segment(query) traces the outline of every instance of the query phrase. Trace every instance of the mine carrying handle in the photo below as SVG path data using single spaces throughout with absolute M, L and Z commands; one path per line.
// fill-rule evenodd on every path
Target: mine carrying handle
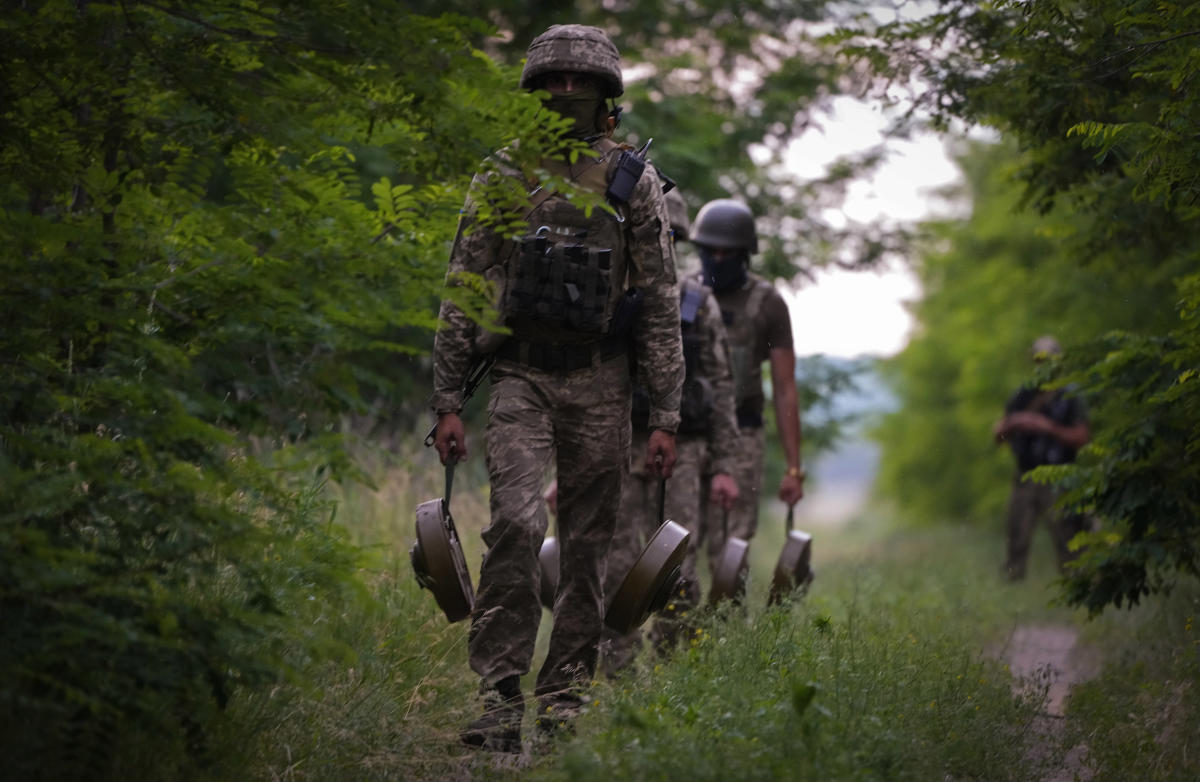
M 484 378 L 488 375 L 495 361 L 495 354 L 490 354 L 479 358 L 471 365 L 463 387 L 463 403 L 471 398 Z M 428 447 L 434 445 L 437 429 L 436 421 L 424 440 L 424 445 Z M 446 492 L 448 499 L 449 491 Z
M 792 531 L 793 525 L 794 505 L 789 505 L 786 516 L 785 525 L 785 536 Z
M 658 521 L 660 528 L 665 521 L 665 498 L 666 478 L 660 478 L 659 484 L 658 505 Z
M 445 492 L 442 500 L 443 504 L 443 514 L 448 520 L 450 517 L 449 508 L 449 504 L 451 496 L 454 474 L 457 462 L 457 456 L 451 455 L 445 466 Z

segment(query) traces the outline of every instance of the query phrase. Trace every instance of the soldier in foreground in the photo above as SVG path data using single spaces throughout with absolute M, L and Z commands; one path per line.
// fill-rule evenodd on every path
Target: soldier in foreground
M 677 459 L 671 480 L 666 483 L 665 516 L 684 526 L 691 532 L 678 590 L 666 612 L 656 620 L 651 635 L 656 647 L 665 648 L 673 643 L 684 613 L 699 602 L 700 588 L 696 573 L 696 545 L 705 497 L 702 493 L 702 475 L 711 474 L 710 501 L 728 510 L 738 497 L 738 487 L 733 478 L 732 447 L 737 437 L 734 415 L 733 382 L 721 313 L 711 291 L 697 279 L 683 279 L 679 287 L 682 342 L 685 362 L 685 377 L 680 411 L 681 417 L 676 444 Z M 609 554 L 605 584 L 606 596 L 614 594 L 661 521 L 658 517 L 659 478 L 646 470 L 636 453 L 648 437 L 648 397 L 641 387 L 645 380 L 639 375 L 635 380 L 633 412 L 634 443 L 627 475 L 622 487 L 619 521 Z M 630 664 L 642 642 L 640 629 L 622 636 L 605 627 L 603 668 L 611 674 Z M 688 237 L 687 203 L 674 189 L 666 195 L 674 242 Z
M 468 199 L 449 263 L 448 283 L 465 270 L 505 283 L 501 312 L 512 333 L 494 353 L 485 445 L 491 488 L 491 523 L 482 533 L 486 546 L 469 636 L 469 663 L 481 679 L 484 712 L 460 734 L 465 744 L 499 751 L 518 752 L 524 704 L 519 678 L 529 671 L 540 617 L 538 552 L 547 528 L 541 483 L 552 458 L 557 454 L 560 573 L 549 652 L 536 681 L 539 728 L 551 731 L 567 724 L 582 704 L 581 690 L 594 676 L 602 628 L 604 560 L 616 525 L 622 468 L 630 457 L 630 349 L 638 366 L 656 368 L 646 375 L 650 405 L 644 463 L 650 474 L 671 475 L 683 369 L 673 255 L 660 179 L 649 164 L 624 193 L 610 191 L 621 164 L 621 147 L 611 139 L 610 100 L 624 92 L 618 50 L 600 29 L 578 25 L 556 25 L 534 39 L 528 50 L 520 87 L 549 91 L 548 107 L 573 121 L 573 136 L 588 143 L 599 157 L 540 161 L 543 168 L 606 198 L 621 218 L 595 208 L 590 216 L 550 188 L 532 185 L 530 212 L 520 215 L 530 226 L 530 234 L 511 240 L 474 221 L 476 206 Z M 453 302 L 443 301 L 434 350 L 434 410 L 438 417 L 435 445 L 443 462 L 467 457 L 468 442 L 461 419 L 461 388 L 472 358 L 474 325 Z M 618 310 L 641 298 L 641 310 L 632 333 L 615 333 L 612 327 L 630 313 Z M 527 173 L 502 168 L 502 173 L 528 185 Z
M 1060 570 L 1079 553 L 1071 551 L 1068 544 L 1075 535 L 1088 528 L 1088 519 L 1083 515 L 1063 512 L 1053 508 L 1058 494 L 1052 485 L 1038 483 L 1028 478 L 1027 473 L 1039 465 L 1073 463 L 1078 449 L 1090 441 L 1090 430 L 1086 413 L 1081 400 L 1062 389 L 1052 390 L 1026 387 L 1018 390 L 1007 402 L 1004 415 L 994 426 L 993 432 L 996 443 L 1008 443 L 1016 461 L 1007 517 L 1007 555 L 1003 572 L 1012 581 L 1024 579 L 1033 534 L 1039 522 L 1044 519 L 1048 524 Z M 1044 336 L 1036 339 L 1031 348 L 1035 361 L 1044 361 L 1061 353 L 1061 347 L 1054 337 Z
M 702 206 L 693 224 L 691 239 L 701 259 L 700 279 L 713 290 L 725 324 L 735 390 L 737 432 L 730 461 L 740 494 L 728 513 L 727 525 L 718 522 L 724 509 L 709 506 L 705 525 L 710 566 L 715 570 L 727 536 L 750 541 L 756 530 L 765 451 L 763 424 L 764 395 L 761 366 L 765 361 L 770 363 L 773 396 L 778 432 L 787 466 L 777 495 L 790 509 L 803 497 L 805 473 L 800 461 L 801 429 L 796 386 L 792 331 L 786 302 L 770 282 L 749 271 L 750 256 L 759 250 L 754 216 L 746 205 L 731 199 L 717 199 Z

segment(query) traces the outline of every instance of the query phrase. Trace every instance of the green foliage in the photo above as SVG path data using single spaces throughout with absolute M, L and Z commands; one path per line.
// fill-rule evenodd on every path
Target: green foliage
M 1154 782 L 1195 778 L 1200 772 L 1200 764 L 1188 747 L 1194 747 L 1200 730 L 1200 660 L 1195 653 L 1200 640 L 1196 621 L 1200 604 L 1197 582 L 1190 579 L 1166 600 L 1149 600 L 1140 609 L 1110 615 L 1108 625 L 1107 664 L 1095 679 L 1073 687 L 1066 730 L 1068 745 L 1087 743 L 1089 766 L 1094 770 L 1093 781 L 1108 782 L 1129 778 L 1134 768 L 1136 777 Z
M 1067 599 L 1095 610 L 1132 603 L 1147 593 L 1170 587 L 1173 573 L 1195 573 L 1194 528 L 1197 475 L 1190 467 L 1198 425 L 1188 371 L 1200 364 L 1194 334 L 1194 270 L 1200 255 L 1200 194 L 1196 172 L 1200 138 L 1194 132 L 1200 111 L 1192 86 L 1200 70 L 1195 41 L 1200 34 L 1200 18 L 1194 5 L 1131 0 L 1084 3 L 1056 0 L 986 4 L 945 0 L 935 13 L 919 21 L 839 33 L 847 54 L 884 71 L 893 82 L 927 84 L 909 118 L 929 117 L 941 128 L 960 120 L 994 126 L 1019 149 L 1020 202 L 1046 217 L 1036 231 L 1047 240 L 1027 285 L 1013 284 L 1026 267 L 1013 262 L 993 293 L 1008 297 L 1018 318 L 1028 300 L 1045 301 L 1044 291 L 1060 297 L 1059 308 L 1023 322 L 1069 341 L 1070 376 L 1094 405 L 1095 442 L 1079 471 L 1048 470 L 1043 477 L 1061 479 L 1071 489 L 1070 501 L 1099 514 L 1107 526 L 1067 582 Z M 921 307 L 926 334 L 899 363 L 907 397 L 933 385 L 916 377 L 919 355 L 936 343 L 956 348 L 953 358 L 968 372 L 971 352 L 1015 351 L 1017 339 L 995 345 L 995 323 L 978 323 L 979 299 L 970 299 L 971 314 L 954 323 L 948 299 Z M 885 459 L 885 481 L 907 503 L 944 509 L 925 486 L 906 487 L 937 472 L 907 441 L 891 447 L 908 455 Z M 938 487 L 965 482 L 971 489 L 956 498 L 948 510 L 961 514 L 978 492 L 985 512 L 995 507 L 995 494 L 982 489 L 979 453 L 973 460 L 947 463 Z M 921 263 L 953 266 L 946 279 L 986 279 L 968 237 L 958 234 L 943 260 L 927 255 Z M 949 413 L 980 397 L 955 394 L 956 369 L 936 376 L 948 395 L 941 401 Z M 1013 218 L 998 234 L 1029 235 L 1027 218 Z M 972 413 L 971 427 L 956 434 L 979 437 L 984 416 Z M 897 444 L 905 431 L 895 419 L 883 434 Z M 945 297 L 956 292 L 935 278 L 931 295 Z M 923 403 L 914 418 L 925 421 L 936 404 Z M 945 427 L 937 441 L 951 444 L 954 431 Z
M 1012 211 L 1020 187 L 1011 180 L 1017 158 L 1009 147 L 975 146 L 961 157 L 973 210 L 967 221 L 927 225 L 923 252 L 916 266 L 924 294 L 912 309 L 922 326 L 902 354 L 883 362 L 884 370 L 901 402 L 900 410 L 885 416 L 875 433 L 882 444 L 879 489 L 902 504 L 904 518 L 917 523 L 969 520 L 996 525 L 1006 502 L 1013 465 L 1011 453 L 994 443 L 991 430 L 1010 395 L 1034 374 L 1029 348 L 1036 336 L 1053 333 L 1068 346 L 1114 326 L 1136 327 L 1147 312 L 1159 316 L 1153 305 L 1167 296 L 1166 286 L 1148 286 L 1139 269 L 1082 269 L 1062 247 L 1062 239 L 1079 231 L 1077 215 L 1057 212 L 1045 217 Z M 1093 410 L 1094 422 L 1107 420 L 1101 412 Z
M 0 368 L 0 486 L 0 607 L 7 639 L 0 652 L 0 732 L 13 774 L 55 778 L 122 776 L 120 758 L 151 737 L 180 754 L 153 753 L 164 777 L 204 767 L 207 727 L 235 689 L 277 683 L 308 656 L 335 657 L 346 650 L 310 612 L 310 606 L 355 590 L 355 555 L 319 497 L 323 475 L 355 476 L 338 434 L 343 416 L 393 407 L 410 359 L 428 346 L 447 248 L 471 173 L 484 156 L 519 134 L 528 139 L 516 162 L 524 167 L 558 142 L 536 97 L 512 94 L 514 76 L 469 45 L 487 26 L 459 17 L 419 18 L 397 3 L 344 4 L 213 2 L 170 7 L 149 3 L 24 3 L 6 8 L 0 36 L 5 62 L 0 89 Z
M 746 611 L 707 616 L 695 644 L 665 660 L 649 654 L 617 680 L 597 682 L 574 737 L 516 757 L 474 752 L 459 744 L 456 732 L 477 713 L 476 678 L 466 664 L 465 626 L 446 624 L 429 593 L 416 589 L 401 544 L 410 538 L 412 505 L 442 491 L 429 452 L 402 453 L 390 469 L 371 467 L 377 488 L 332 486 L 342 518 L 358 541 L 380 542 L 366 579 L 374 601 L 346 598 L 310 608 L 309 620 L 326 626 L 356 652 L 353 665 L 307 658 L 299 681 L 237 699 L 213 737 L 225 751 L 212 776 L 295 780 L 478 779 L 746 778 L 751 779 L 1041 779 L 1065 772 L 1067 749 L 1087 743 L 1086 767 L 1103 779 L 1185 779 L 1194 776 L 1195 645 L 1196 581 L 1184 586 L 1168 605 L 1153 597 L 1135 611 L 1111 613 L 1085 624 L 1081 612 L 1046 605 L 1055 568 L 1049 547 L 1036 548 L 1025 583 L 1002 583 L 997 565 L 1003 549 L 1002 536 L 958 526 L 885 533 L 881 517 L 814 531 L 817 578 L 808 596 L 779 610 L 763 610 L 769 570 L 780 541 L 763 528 L 753 545 L 767 562 L 754 562 Z M 1095 681 L 1074 686 L 1060 730 L 1044 730 L 1045 679 L 1039 677 L 1014 697 L 1015 680 L 1002 664 L 1013 629 L 1046 624 L 1080 627 L 1077 658 L 1105 664 Z M 469 476 L 455 492 L 455 516 L 475 573 L 487 516 L 485 477 Z M 531 712 L 523 725 L 527 742 L 534 738 Z
M 1181 278 L 1180 326 L 1160 338 L 1113 333 L 1093 343 L 1070 360 L 1074 378 L 1105 399 L 1106 424 L 1090 448 L 1094 457 L 1075 469 L 1060 468 L 1047 477 L 1057 477 L 1069 490 L 1064 500 L 1105 520 L 1104 528 L 1085 536 L 1083 554 L 1066 582 L 1067 599 L 1096 613 L 1108 605 L 1134 605 L 1147 594 L 1169 589 L 1181 574 L 1200 576 L 1200 459 L 1200 381 L 1200 328 L 1196 317 L 1200 307 L 1200 274 Z
M 933 541 L 910 538 L 883 556 L 859 555 L 819 563 L 817 579 L 808 598 L 780 609 L 721 611 L 703 621 L 688 646 L 668 661 L 654 659 L 622 679 L 596 689 L 593 718 L 581 723 L 579 739 L 562 749 L 562 758 L 537 779 L 599 780 L 635 776 L 642 779 L 929 779 L 933 778 L 1028 779 L 1036 776 L 1022 749 L 1038 697 L 1015 698 L 999 662 L 972 654 L 1003 623 L 997 606 L 989 604 L 976 570 L 982 547 L 956 547 L 957 565 L 925 568 Z
M 447 625 L 428 592 L 417 590 L 400 543 L 411 536 L 411 507 L 441 490 L 426 451 L 376 474 L 376 491 L 357 486 L 334 487 L 345 522 L 362 541 L 383 541 L 368 579 L 376 604 L 352 599 L 324 605 L 320 619 L 357 652 L 353 666 L 309 660 L 301 686 L 288 684 L 238 701 L 220 733 L 235 747 L 221 766 L 248 777 L 335 780 L 392 779 L 679 779 L 926 779 L 946 776 L 996 780 L 1037 778 L 1037 766 L 1026 755 L 1042 693 L 1033 691 L 1014 698 L 1011 677 L 992 653 L 1016 621 L 1062 616 L 1062 609 L 1047 611 L 1045 586 L 1052 567 L 1048 557 L 1035 558 L 1029 583 L 1002 588 L 991 562 L 1002 544 L 999 538 L 958 528 L 885 535 L 876 525 L 816 532 L 817 581 L 807 598 L 777 609 L 763 609 L 779 535 L 755 537 L 770 563 L 752 572 L 747 609 L 706 615 L 695 641 L 667 660 L 648 653 L 619 679 L 596 682 L 574 736 L 513 758 L 475 752 L 460 745 L 456 732 L 477 714 L 477 679 L 466 664 L 465 625 Z M 473 574 L 477 571 L 488 510 L 480 480 L 455 490 L 455 515 Z M 523 733 L 531 745 L 535 735 L 529 707 Z

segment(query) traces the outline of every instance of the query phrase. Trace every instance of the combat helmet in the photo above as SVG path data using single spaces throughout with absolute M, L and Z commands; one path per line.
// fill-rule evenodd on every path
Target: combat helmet
M 588 74 L 597 77 L 603 82 L 607 99 L 623 95 L 623 83 L 620 65 L 620 56 L 616 46 L 603 31 L 596 27 L 576 24 L 552 26 L 533 40 L 527 50 L 526 60 L 520 81 L 521 89 L 532 89 L 538 77 L 555 72 L 572 72 Z
M 669 224 L 677 241 L 689 239 L 690 225 L 687 204 L 677 188 L 673 188 L 664 195 L 669 219 Z
M 741 202 L 730 199 L 717 199 L 706 204 L 699 210 L 693 224 L 690 239 L 694 244 L 720 248 L 742 249 L 751 254 L 758 252 L 758 244 L 754 218 L 749 208 Z
M 1056 337 L 1045 335 L 1035 339 L 1031 346 L 1031 353 L 1035 360 L 1040 360 L 1049 357 L 1062 355 L 1062 348 Z

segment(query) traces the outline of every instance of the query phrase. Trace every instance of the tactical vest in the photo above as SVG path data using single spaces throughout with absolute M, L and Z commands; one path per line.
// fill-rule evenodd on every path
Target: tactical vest
M 685 376 L 681 396 L 679 434 L 706 434 L 710 426 L 713 397 L 711 382 L 701 374 L 701 359 L 706 337 L 702 329 L 696 322 L 705 297 L 705 288 L 697 281 L 691 278 L 683 280 L 680 293 L 681 336 L 685 363 Z M 632 420 L 634 428 L 644 432 L 648 427 L 650 403 L 648 394 L 640 383 L 635 383 L 633 391 Z
M 739 426 L 754 427 L 762 425 L 762 384 L 761 361 L 757 360 L 755 353 L 758 340 L 757 329 L 759 312 L 770 288 L 769 284 L 751 277 L 753 286 L 742 311 L 722 308 L 722 315 L 725 326 L 735 390 L 735 402 Z
M 627 205 L 616 205 L 619 217 L 595 208 L 590 216 L 559 193 L 539 188 L 532 196 L 533 205 L 526 217 L 531 232 L 518 240 L 508 263 L 504 313 L 514 339 L 540 343 L 579 344 L 598 341 L 607 333 L 625 285 L 628 263 L 625 221 L 628 215 Z M 606 137 L 593 146 L 600 158 L 584 158 L 572 165 L 556 160 L 542 161 L 548 171 L 594 193 L 603 194 L 621 146 Z
M 1042 465 L 1072 463 L 1076 457 L 1076 450 L 1047 434 L 1018 431 L 1009 435 L 1008 441 L 1017 461 L 1018 471 L 1022 474 Z M 1076 404 L 1064 389 L 1047 390 L 1021 389 L 1006 409 L 1006 413 L 1021 411 L 1035 412 L 1047 417 L 1055 423 L 1065 427 L 1076 423 L 1078 412 Z

